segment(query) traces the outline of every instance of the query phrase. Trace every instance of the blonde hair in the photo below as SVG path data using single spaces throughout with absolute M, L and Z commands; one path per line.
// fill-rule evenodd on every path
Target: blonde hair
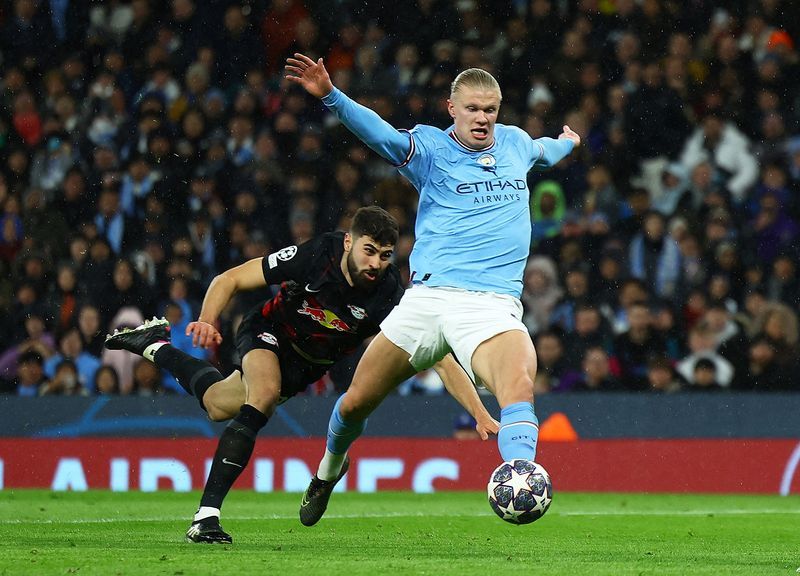
M 450 98 L 452 99 L 457 92 L 466 87 L 474 88 L 486 91 L 496 91 L 502 100 L 502 94 L 498 81 L 488 72 L 479 68 L 469 68 L 458 74 L 451 85 L 451 91 Z

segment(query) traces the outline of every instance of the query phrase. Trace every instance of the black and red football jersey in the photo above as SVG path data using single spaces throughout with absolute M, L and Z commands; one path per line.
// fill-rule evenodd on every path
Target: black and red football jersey
M 263 273 L 268 284 L 281 284 L 279 293 L 263 305 L 262 314 L 272 320 L 283 332 L 282 336 L 289 339 L 305 356 L 318 360 L 333 362 L 354 351 L 364 339 L 378 333 L 380 324 L 399 301 L 404 291 L 399 272 L 394 265 L 390 265 L 383 276 L 368 290 L 358 289 L 349 285 L 341 269 L 344 235 L 343 231 L 324 234 L 298 246 L 289 246 L 269 255 L 263 259 Z

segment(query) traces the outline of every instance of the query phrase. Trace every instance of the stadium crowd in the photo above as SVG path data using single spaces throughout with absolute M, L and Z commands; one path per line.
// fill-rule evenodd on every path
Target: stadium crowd
M 528 174 L 533 235 L 521 301 L 539 359 L 538 393 L 583 390 L 703 391 L 720 390 L 797 390 L 800 224 L 800 2 L 793 0 L 730 1 L 721 9 L 711 0 L 397 0 L 391 3 L 343 0 L 155 1 L 15 0 L 3 3 L 0 24 L 0 391 L 18 395 L 183 393 L 180 387 L 152 364 L 126 352 L 103 349 L 104 334 L 159 314 L 171 320 L 173 344 L 199 358 L 207 356 L 183 335 L 215 273 L 331 229 L 345 229 L 358 206 L 377 203 L 395 215 L 402 229 L 395 260 L 407 278 L 417 196 L 396 171 L 357 141 L 315 100 L 283 79 L 284 57 L 297 51 L 324 59 L 335 85 L 402 128 L 421 121 L 450 125 L 444 104 L 452 78 L 462 69 L 480 66 L 497 77 L 504 91 L 500 122 L 522 126 L 531 136 L 556 135 L 566 123 L 582 136 L 585 145 L 549 172 Z M 228 370 L 236 361 L 232 345 L 234 325 L 259 294 L 230 308 L 220 328 L 226 339 L 210 358 Z M 310 393 L 326 393 L 347 387 L 355 359 L 335 367 Z M 442 384 L 431 371 L 404 383 L 400 393 L 439 393 Z

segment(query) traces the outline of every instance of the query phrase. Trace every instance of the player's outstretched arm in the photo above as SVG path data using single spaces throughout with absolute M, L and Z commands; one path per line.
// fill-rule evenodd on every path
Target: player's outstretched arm
M 487 440 L 490 434 L 497 434 L 499 427 L 499 422 L 492 418 L 483 404 L 472 382 L 466 373 L 450 353 L 433 367 L 442 380 L 447 390 L 476 421 L 476 429 L 482 440 Z
M 300 85 L 310 94 L 318 98 L 323 98 L 332 92 L 334 87 L 321 57 L 316 62 L 307 56 L 297 53 L 293 57 L 287 58 L 287 64 L 285 65 L 286 79 L 291 82 Z
M 552 167 L 565 157 L 569 155 L 573 149 L 579 146 L 581 142 L 580 136 L 567 125 L 564 125 L 561 133 L 557 139 L 546 137 L 539 138 L 534 141 L 540 148 L 541 154 L 539 158 L 535 161 L 535 166 L 540 169 Z
M 205 348 L 222 342 L 222 337 L 216 327 L 217 319 L 235 293 L 242 290 L 250 290 L 267 285 L 262 266 L 262 258 L 255 258 L 236 267 L 230 269 L 216 276 L 211 282 L 205 295 L 198 320 L 190 323 L 186 329 L 186 336 L 191 335 L 193 346 L 200 346 Z
M 321 58 L 316 61 L 302 54 L 295 53 L 293 58 L 288 58 L 285 66 L 286 80 L 303 87 L 309 94 L 321 98 L 323 102 L 339 119 L 345 126 L 374 151 L 395 165 L 401 165 L 408 159 L 411 148 L 410 136 L 406 133 L 401 133 L 372 110 L 355 102 L 333 86 Z

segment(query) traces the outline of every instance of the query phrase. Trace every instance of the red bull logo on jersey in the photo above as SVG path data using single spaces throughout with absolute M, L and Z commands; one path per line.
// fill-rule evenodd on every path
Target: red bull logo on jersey
M 341 332 L 350 332 L 351 330 L 348 324 L 331 311 L 326 309 L 311 307 L 305 299 L 301 309 L 296 310 L 298 313 L 309 316 L 324 327 Z

